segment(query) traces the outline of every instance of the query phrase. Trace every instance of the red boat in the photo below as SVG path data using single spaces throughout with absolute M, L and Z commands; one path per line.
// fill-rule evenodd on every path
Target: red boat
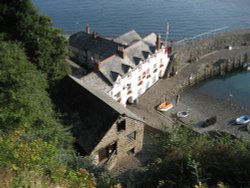
M 172 107 L 173 109 L 173 104 L 169 102 L 164 102 L 162 103 L 156 108 L 160 111 L 167 111 L 171 109 Z

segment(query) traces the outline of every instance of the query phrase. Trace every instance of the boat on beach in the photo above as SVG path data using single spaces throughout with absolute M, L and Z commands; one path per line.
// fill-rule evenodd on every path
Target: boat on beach
M 173 104 L 170 102 L 164 102 L 160 104 L 159 104 L 157 108 L 159 111 L 167 111 L 171 109 L 172 107 L 173 109 Z
M 249 123 L 250 121 L 250 116 L 246 115 L 243 115 L 241 116 L 237 118 L 236 117 L 235 123 L 236 121 L 236 124 L 240 125 L 244 125 Z
M 184 118 L 190 115 L 190 111 L 180 111 L 178 112 L 177 113 L 177 117 L 180 118 Z

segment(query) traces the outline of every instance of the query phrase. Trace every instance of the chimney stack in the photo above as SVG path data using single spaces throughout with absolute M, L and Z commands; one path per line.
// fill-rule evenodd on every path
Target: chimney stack
M 120 56 L 123 60 L 125 56 L 124 47 L 122 46 L 118 46 L 117 52 L 119 56 Z
M 156 43 L 156 47 L 158 51 L 161 47 L 161 39 L 160 32 L 157 36 Z
M 86 33 L 90 34 L 90 27 L 88 23 L 86 26 Z

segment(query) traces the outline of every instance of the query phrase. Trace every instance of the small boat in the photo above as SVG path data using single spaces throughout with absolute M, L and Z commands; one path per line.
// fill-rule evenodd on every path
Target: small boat
M 182 118 L 183 118 L 187 117 L 190 113 L 190 111 L 181 111 L 177 112 L 177 117 Z
M 156 108 L 160 111 L 167 111 L 171 109 L 172 107 L 173 109 L 173 104 L 169 102 L 164 102 L 162 103 Z
M 250 116 L 246 115 L 242 115 L 244 116 L 239 116 L 241 117 L 236 118 L 235 123 L 236 121 L 236 124 L 240 125 L 244 125 L 250 122 Z
M 243 67 L 248 71 L 250 71 L 250 62 L 246 63 L 245 63 Z

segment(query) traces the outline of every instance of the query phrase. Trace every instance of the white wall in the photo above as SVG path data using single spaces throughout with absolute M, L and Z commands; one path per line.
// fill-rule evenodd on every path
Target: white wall
M 167 53 L 165 53 L 165 48 L 162 48 L 154 54 L 148 57 L 148 59 L 142 62 L 138 65 L 136 69 L 130 71 L 124 78 L 118 77 L 117 82 L 109 93 L 111 97 L 118 101 L 125 106 L 126 106 L 127 100 L 132 98 L 131 103 L 135 100 L 154 84 L 159 80 L 159 78 L 163 76 L 165 72 L 169 62 L 169 58 Z M 139 80 L 139 75 L 141 78 L 140 82 Z M 137 84 L 141 82 L 140 86 Z M 119 96 L 116 94 L 120 93 L 120 95 Z M 130 84 L 131 88 L 129 89 Z

